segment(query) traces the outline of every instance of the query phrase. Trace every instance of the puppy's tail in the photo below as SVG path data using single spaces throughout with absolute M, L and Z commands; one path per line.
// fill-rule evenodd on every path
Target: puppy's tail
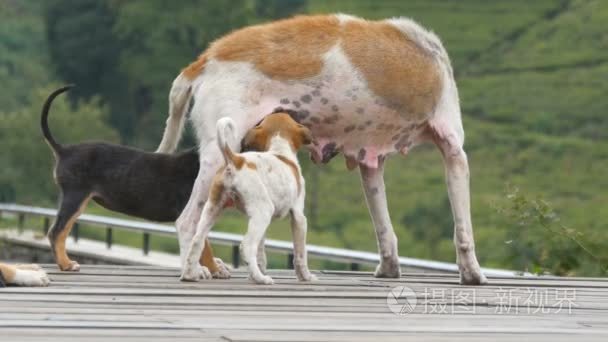
M 52 102 L 61 93 L 65 92 L 73 87 L 73 85 L 67 85 L 54 91 L 50 94 L 44 103 L 41 114 L 41 127 L 43 135 L 45 139 L 53 151 L 57 154 L 59 154 L 63 148 L 53 137 L 48 126 L 48 116 Z
M 195 61 L 181 71 L 172 84 L 169 96 L 169 116 L 166 122 L 165 130 L 160 144 L 156 152 L 159 153 L 173 153 L 176 149 L 182 135 L 185 119 L 188 109 L 188 104 L 192 97 L 192 91 L 193 83 L 203 72 L 208 58 L 203 54 Z
M 224 158 L 225 162 L 227 166 L 236 166 L 238 170 L 241 168 L 244 161 L 244 158 L 234 153 L 230 148 L 230 144 L 235 141 L 235 124 L 233 120 L 229 117 L 226 117 L 219 119 L 216 125 L 217 129 L 217 137 L 218 145 Z

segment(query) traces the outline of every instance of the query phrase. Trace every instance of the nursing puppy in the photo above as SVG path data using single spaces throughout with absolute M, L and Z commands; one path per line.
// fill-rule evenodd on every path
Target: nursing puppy
M 304 182 L 296 155 L 299 148 L 312 142 L 312 136 L 308 128 L 297 123 L 286 113 L 274 113 L 264 118 L 261 123 L 248 132 L 243 141 L 244 148 L 263 152 L 247 152 L 236 155 L 229 145 L 234 145 L 235 135 L 235 125 L 233 120 L 226 117 L 217 121 L 217 139 L 225 164 L 215 175 L 210 190 L 209 199 L 204 205 L 201 218 L 187 254 L 181 280 L 192 281 L 209 278 L 208 271 L 197 262 L 198 257 L 204 249 L 203 242 L 225 206 L 232 203 L 249 217 L 248 229 L 241 245 L 241 254 L 249 266 L 251 279 L 258 284 L 273 284 L 273 279 L 260 270 L 258 257 L 259 249 L 268 226 L 274 217 L 283 217 L 290 214 L 294 247 L 294 267 L 299 281 L 310 281 L 315 279 L 307 267 L 306 239 L 307 221 L 303 212 L 305 196 L 304 191 Z
M 78 263 L 69 259 L 65 247 L 65 242 L 76 220 L 91 198 L 106 209 L 153 221 L 166 222 L 175 221 L 186 204 L 199 169 L 199 156 L 195 149 L 183 153 L 173 154 L 151 153 L 128 147 L 100 142 L 90 142 L 73 145 L 60 145 L 53 137 L 49 129 L 47 119 L 53 99 L 73 86 L 67 86 L 56 90 L 45 101 L 41 116 L 41 126 L 43 134 L 56 159 L 54 177 L 61 190 L 60 208 L 56 219 L 48 235 L 57 264 L 62 271 L 77 271 L 81 268 Z M 210 243 L 206 240 L 205 254 L 199 259 L 216 277 L 229 278 L 229 272 L 220 259 L 214 259 Z
M 32 264 L 11 265 L 2 263 L 0 263 L 0 287 L 7 285 L 27 286 L 31 287 L 48 286 L 50 281 L 45 271 L 41 269 L 38 265 Z

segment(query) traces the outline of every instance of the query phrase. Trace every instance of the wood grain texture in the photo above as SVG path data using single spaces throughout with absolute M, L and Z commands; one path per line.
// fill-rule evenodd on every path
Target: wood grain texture
M 182 283 L 178 281 L 179 270 L 175 268 L 136 266 L 84 266 L 80 274 L 58 272 L 54 265 L 44 265 L 53 283 L 47 288 L 31 288 L 11 287 L 0 289 L 0 335 L 7 341 L 109 341 L 118 338 L 125 341 L 324 341 L 399 341 L 410 339 L 429 341 L 506 341 L 516 339 L 543 341 L 570 341 L 577 338 L 586 341 L 605 341 L 608 336 L 608 279 L 595 278 L 519 277 L 490 279 L 490 285 L 481 287 L 460 286 L 456 275 L 407 273 L 400 279 L 375 279 L 367 272 L 315 272 L 320 281 L 312 283 L 298 283 L 292 270 L 269 270 L 276 282 L 273 286 L 255 285 L 249 282 L 245 271 L 236 270 L 230 280 L 213 280 L 196 283 Z M 412 312 L 402 315 L 393 314 L 387 305 L 387 297 L 395 286 L 408 286 L 415 294 L 417 302 Z M 556 300 L 569 296 L 573 306 L 557 311 Z M 462 301 L 462 297 L 468 294 L 470 300 Z

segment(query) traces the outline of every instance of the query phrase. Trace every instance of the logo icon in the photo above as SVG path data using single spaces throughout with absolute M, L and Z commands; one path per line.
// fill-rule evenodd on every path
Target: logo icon
M 406 286 L 396 286 L 388 293 L 387 298 L 387 305 L 390 310 L 395 314 L 400 315 L 405 315 L 413 312 L 416 306 L 417 302 L 417 298 L 415 292 L 410 288 Z

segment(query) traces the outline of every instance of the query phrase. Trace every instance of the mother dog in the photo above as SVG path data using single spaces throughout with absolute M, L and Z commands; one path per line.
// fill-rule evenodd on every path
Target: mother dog
M 311 129 L 317 141 L 311 151 L 314 162 L 326 162 L 339 153 L 343 153 L 349 168 L 359 167 L 366 199 L 376 233 L 381 260 L 375 273 L 375 277 L 400 277 L 400 272 L 396 239 L 388 212 L 383 177 L 385 157 L 397 153 L 406 154 L 413 146 L 426 141 L 432 141 L 442 153 L 446 172 L 448 192 L 455 224 L 454 240 L 462 284 L 482 284 L 486 282 L 476 258 L 470 213 L 469 172 L 467 157 L 463 148 L 464 138 L 458 93 L 449 58 L 438 37 L 409 19 L 402 18 L 379 21 L 369 21 L 340 14 L 323 16 L 303 16 L 238 30 L 214 42 L 199 58 L 184 69 L 174 81 L 170 94 L 170 113 L 159 152 L 172 152 L 178 143 L 183 125 L 185 104 L 193 97 L 194 103 L 191 114 L 200 144 L 200 169 L 189 201 L 177 222 L 182 258 L 193 234 L 213 176 L 221 165 L 221 154 L 215 142 L 215 123 L 220 117 L 229 116 L 236 122 L 239 139 L 267 114 L 280 107 L 294 111 L 294 118 Z

